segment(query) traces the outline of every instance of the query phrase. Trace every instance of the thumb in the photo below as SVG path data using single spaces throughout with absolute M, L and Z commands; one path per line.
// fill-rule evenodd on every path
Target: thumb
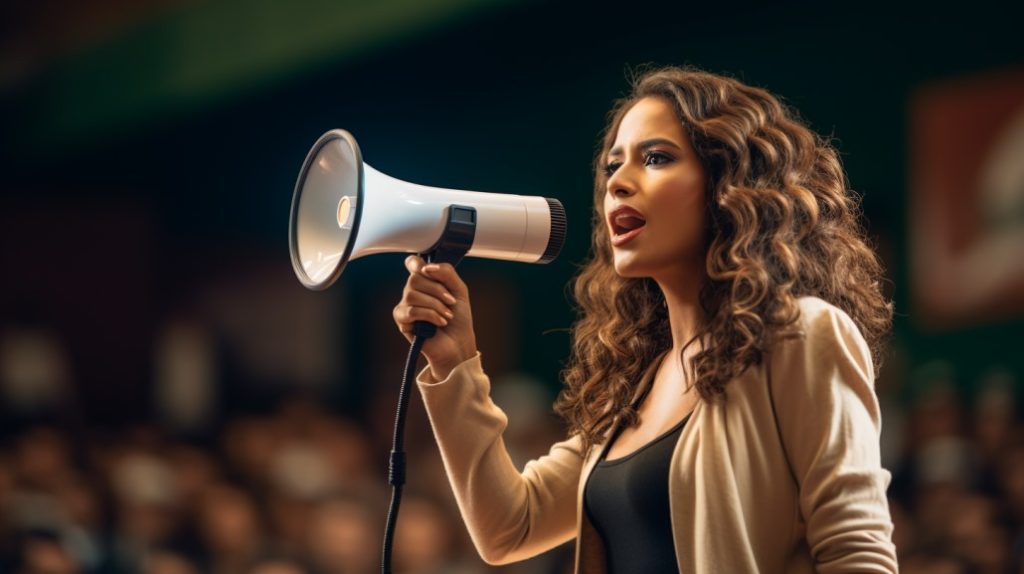
M 415 274 L 419 273 L 426 264 L 424 259 L 417 255 L 410 255 L 405 259 L 404 263 L 406 268 L 411 274 Z

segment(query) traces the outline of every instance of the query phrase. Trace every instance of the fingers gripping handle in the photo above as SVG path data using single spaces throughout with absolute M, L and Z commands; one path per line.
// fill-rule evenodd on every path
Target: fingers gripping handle
M 455 267 L 472 246 L 475 237 L 476 223 L 476 209 L 472 206 L 452 205 L 448 206 L 446 224 L 439 241 L 424 255 L 428 263 L 449 263 Z M 436 333 L 437 325 L 424 321 L 415 321 L 413 328 L 413 334 L 424 339 L 432 337 Z

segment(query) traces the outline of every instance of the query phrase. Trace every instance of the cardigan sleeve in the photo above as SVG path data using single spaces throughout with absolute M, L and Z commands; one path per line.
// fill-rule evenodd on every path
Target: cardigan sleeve
M 575 537 L 577 514 L 577 491 L 583 460 L 580 439 L 574 438 L 554 444 L 547 455 L 526 464 L 522 473 L 514 466 L 503 441 L 502 434 L 507 425 L 507 417 L 490 399 L 490 381 L 482 369 L 479 354 L 456 367 L 444 381 L 433 381 L 428 368 L 422 372 L 417 380 L 454 494 L 472 540 L 484 561 L 490 564 L 503 564 L 529 558 Z
M 785 451 L 798 484 L 800 512 L 806 525 L 806 537 L 817 571 L 821 573 L 872 572 L 893 573 L 898 571 L 896 552 L 891 538 L 893 527 L 885 493 L 892 475 L 881 467 L 879 442 L 881 425 L 879 405 L 874 392 L 874 378 L 870 350 L 852 319 L 841 310 L 819 299 L 801 299 L 801 336 L 780 341 L 772 355 L 769 368 L 778 424 Z

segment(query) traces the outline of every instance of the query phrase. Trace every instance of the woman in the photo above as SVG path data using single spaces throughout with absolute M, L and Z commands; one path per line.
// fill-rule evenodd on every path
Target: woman
M 670 68 L 646 73 L 635 83 L 632 95 L 615 106 L 596 162 L 593 256 L 574 283 L 582 318 L 573 327 L 573 353 L 556 409 L 569 424 L 569 437 L 520 472 L 512 465 L 501 438 L 507 419 L 488 397 L 489 383 L 477 353 L 467 288 L 450 265 L 427 265 L 415 255 L 406 261 L 410 276 L 393 318 L 408 338 L 415 320 L 430 321 L 441 328 L 422 348 L 430 364 L 418 381 L 460 509 L 482 558 L 494 565 L 523 559 L 576 538 L 576 572 L 652 573 L 827 572 L 897 572 L 885 491 L 891 477 L 879 461 L 879 408 L 873 392 L 874 367 L 891 320 L 891 306 L 880 293 L 881 266 L 865 241 L 836 151 L 800 123 L 770 93 L 727 78 L 688 69 Z

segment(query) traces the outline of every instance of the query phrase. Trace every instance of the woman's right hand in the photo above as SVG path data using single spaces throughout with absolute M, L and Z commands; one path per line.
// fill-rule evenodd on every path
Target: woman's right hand
M 467 287 L 450 263 L 428 264 L 419 256 L 411 255 L 404 262 L 410 274 L 404 289 L 402 298 L 393 311 L 393 317 L 399 329 L 409 342 L 413 340 L 413 326 L 416 321 L 426 321 L 438 327 L 436 334 L 425 341 L 422 350 L 428 361 L 432 376 L 439 381 L 447 378 L 453 368 L 462 362 L 475 356 L 477 351 L 468 291 Z

